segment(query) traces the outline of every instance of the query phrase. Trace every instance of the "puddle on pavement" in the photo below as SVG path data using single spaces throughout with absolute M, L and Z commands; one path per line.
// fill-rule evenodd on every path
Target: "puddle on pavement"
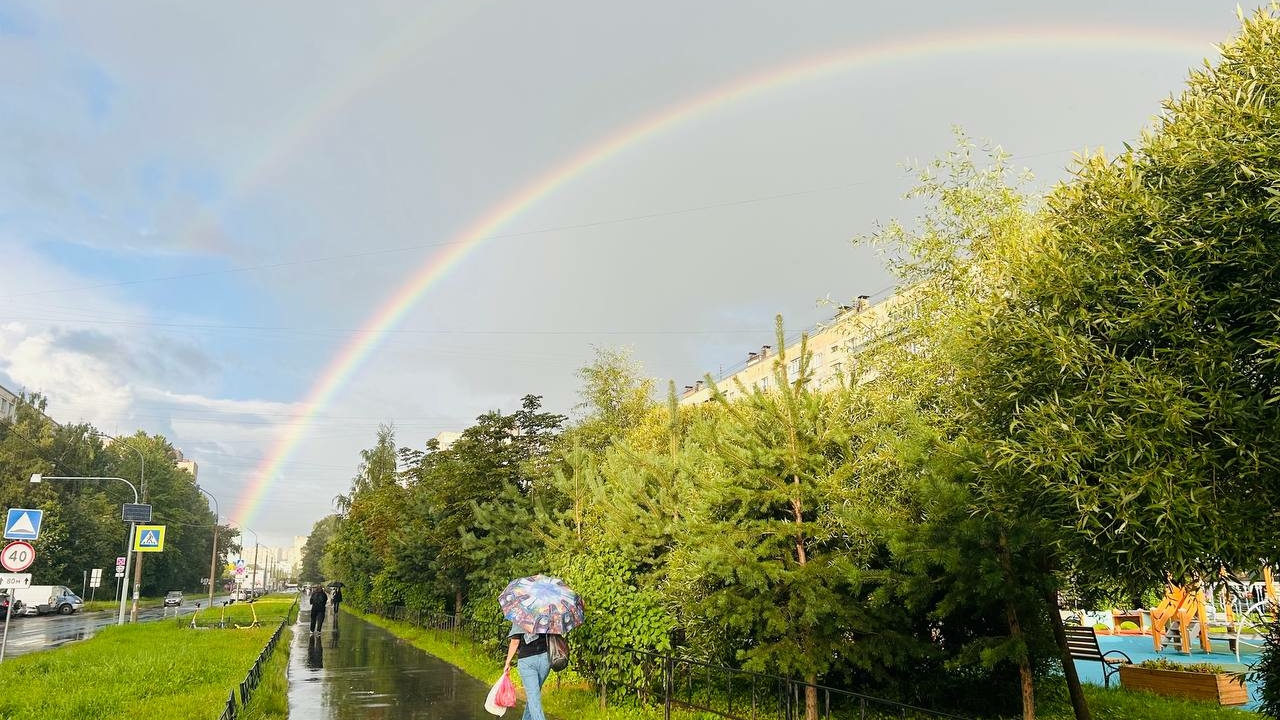
M 482 706 L 490 686 L 466 675 L 456 668 L 416 648 L 386 631 L 348 614 L 340 614 L 336 630 L 330 617 L 323 632 L 315 637 L 307 632 L 308 615 L 304 612 L 295 630 L 289 669 L 289 704 L 291 717 L 321 720 L 354 720 L 358 719 L 395 720 L 412 718 L 422 720 L 493 720 Z M 522 706 L 507 710 L 506 718 L 520 718 Z

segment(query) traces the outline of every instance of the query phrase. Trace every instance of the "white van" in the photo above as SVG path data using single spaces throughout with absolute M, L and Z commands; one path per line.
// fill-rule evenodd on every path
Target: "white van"
M 12 596 L 23 603 L 25 615 L 41 615 L 50 613 L 71 614 L 83 608 L 83 601 L 66 586 L 56 585 L 35 585 L 25 588 L 18 588 L 11 590 Z

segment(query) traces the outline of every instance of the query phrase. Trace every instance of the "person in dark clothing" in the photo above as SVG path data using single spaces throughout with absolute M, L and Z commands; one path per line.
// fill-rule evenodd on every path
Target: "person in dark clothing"
M 322 588 L 318 586 L 312 592 L 309 600 L 310 604 L 310 632 L 315 633 L 322 630 L 326 612 L 326 607 L 328 603 L 328 597 Z
M 343 600 L 341 587 L 339 586 L 334 588 L 330 599 L 331 601 L 333 612 L 333 624 L 336 629 L 338 620 L 339 608 L 340 604 Z

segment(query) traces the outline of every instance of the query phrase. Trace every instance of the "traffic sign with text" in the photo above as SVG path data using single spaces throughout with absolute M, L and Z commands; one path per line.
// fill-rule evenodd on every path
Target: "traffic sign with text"
M 9 508 L 5 525 L 4 539 L 21 540 L 34 540 L 38 538 L 44 510 L 23 508 Z
M 30 587 L 32 576 L 30 573 L 0 573 L 0 589 L 4 589 L 23 588 Z
M 138 552 L 163 552 L 164 538 L 166 525 L 138 525 L 133 549 Z
M 152 506 L 148 504 L 125 503 L 122 507 L 122 520 L 128 522 L 139 522 L 146 523 L 151 521 L 152 517 Z
M 15 541 L 7 545 L 0 553 L 0 566 L 11 573 L 17 573 L 27 569 L 34 561 L 36 554 L 32 545 L 24 541 Z

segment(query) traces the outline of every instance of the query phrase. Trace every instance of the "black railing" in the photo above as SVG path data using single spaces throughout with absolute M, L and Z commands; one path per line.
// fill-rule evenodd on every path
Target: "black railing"
M 437 632 L 448 636 L 452 645 L 456 646 L 459 640 L 465 638 L 503 657 L 506 649 L 504 643 L 511 624 L 501 622 L 480 620 L 449 614 L 412 610 L 400 605 L 370 608 L 373 614 L 389 619 L 407 623 L 420 628 Z
M 615 686 L 643 705 L 664 707 L 664 716 L 669 720 L 675 708 L 694 710 L 734 720 L 798 720 L 805 717 L 808 696 L 813 695 L 821 720 L 968 720 L 961 716 L 846 690 L 774 675 L 753 672 L 663 653 L 624 648 L 607 665 L 630 668 Z M 413 611 L 400 605 L 373 609 L 375 614 L 424 628 L 450 634 L 455 646 L 460 638 L 466 638 L 505 657 L 504 642 L 510 624 L 472 620 L 444 614 Z
M 219 720 L 235 720 L 239 713 L 248 703 L 261 682 L 263 670 L 277 645 L 284 628 L 290 622 L 297 604 L 296 600 L 290 607 L 285 616 L 259 654 L 244 679 L 239 684 L 239 707 L 237 707 L 237 691 L 232 688 Z
M 816 705 L 819 719 L 827 720 L 878 720 L 888 718 L 931 720 L 966 720 L 960 716 L 837 688 L 805 682 L 791 678 L 737 669 L 680 656 L 627 648 L 623 652 L 634 671 L 626 687 L 643 703 L 663 705 L 665 718 L 670 718 L 674 707 L 700 711 L 735 720 L 798 720 L 805 717 L 809 695 Z

